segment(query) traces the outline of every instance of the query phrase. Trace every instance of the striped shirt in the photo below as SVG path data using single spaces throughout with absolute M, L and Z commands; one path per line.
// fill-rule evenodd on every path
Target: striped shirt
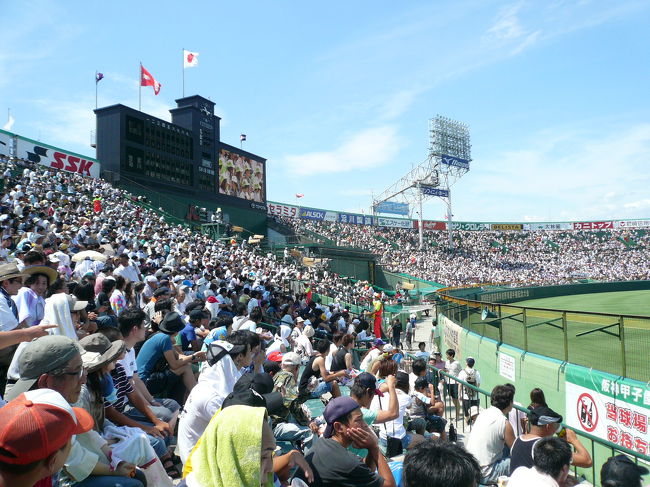
M 105 407 L 112 406 L 120 412 L 123 412 L 128 401 L 127 395 L 133 393 L 133 388 L 131 382 L 127 376 L 123 367 L 119 362 L 117 362 L 115 368 L 111 373 L 117 395 L 117 400 L 112 404 L 105 402 Z

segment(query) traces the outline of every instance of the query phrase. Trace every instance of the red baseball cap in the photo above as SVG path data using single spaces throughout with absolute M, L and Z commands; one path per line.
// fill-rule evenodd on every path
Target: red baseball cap
M 268 355 L 267 360 L 269 360 L 275 362 L 282 362 L 283 356 L 283 354 L 282 353 L 278 351 L 274 351 Z
M 0 410 L 0 460 L 6 463 L 16 465 L 26 465 L 44 459 L 64 446 L 73 435 L 84 433 L 93 428 L 94 421 L 91 415 L 84 409 L 73 407 L 57 392 L 49 389 L 38 389 L 20 394 Z

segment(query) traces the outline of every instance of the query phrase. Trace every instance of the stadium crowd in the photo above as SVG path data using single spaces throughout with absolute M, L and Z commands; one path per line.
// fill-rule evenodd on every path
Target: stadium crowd
M 473 358 L 462 370 L 453 350 L 447 352 L 447 362 L 422 350 L 407 374 L 399 337 L 390 345 L 371 333 L 373 310 L 355 316 L 341 305 L 324 306 L 291 283 L 321 279 L 322 291 L 350 292 L 335 277 L 262 252 L 240 241 L 214 241 L 185 227 L 169 225 L 159 213 L 145 208 L 137 199 L 105 182 L 58 171 L 53 173 L 26 163 L 2 162 L 4 189 L 0 202 L 0 356 L 0 391 L 4 391 L 0 417 L 0 487 L 62 486 L 129 487 L 181 485 L 185 487 L 240 486 L 469 486 L 497 482 L 499 476 L 512 474 L 512 486 L 543 480 L 545 485 L 569 485 L 569 464 L 586 465 L 590 462 L 572 433 L 564 439 L 553 436 L 560 420 L 545 403 L 533 404 L 531 417 L 533 441 L 517 455 L 521 466 L 511 473 L 504 452 L 516 443 L 508 417 L 513 408 L 514 386 L 495 386 L 490 407 L 481 411 L 471 400 L 471 391 L 441 386 L 441 378 L 426 364 L 472 378 Z M 475 426 L 465 449 L 453 443 L 453 430 L 443 418 L 445 394 L 456 401 L 462 399 L 465 418 Z M 614 457 L 603 475 L 640 477 L 644 472 L 624 458 Z M 368 344 L 358 370 L 352 365 L 351 349 Z M 362 283 L 352 290 L 370 300 L 378 297 Z M 321 401 L 326 405 L 322 415 L 314 418 L 308 404 Z M 404 462 L 389 460 L 405 450 Z
M 621 229 L 593 231 L 582 230 L 566 231 L 472 231 L 453 230 L 454 250 L 448 250 L 448 232 L 424 230 L 424 249 L 419 249 L 418 231 L 414 229 L 399 229 L 334 222 L 293 219 L 284 218 L 282 222 L 293 227 L 298 233 L 305 229 L 320 235 L 340 246 L 364 248 L 377 255 L 380 263 L 390 270 L 410 274 L 416 277 L 452 286 L 457 286 L 489 283 L 527 285 L 533 284 L 544 285 L 569 283 L 584 277 L 606 281 L 646 279 L 650 276 L 650 258 L 645 250 L 650 243 L 650 234 Z

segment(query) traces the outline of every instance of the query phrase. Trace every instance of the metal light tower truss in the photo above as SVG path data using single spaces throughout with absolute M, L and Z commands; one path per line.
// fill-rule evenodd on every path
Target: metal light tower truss
M 429 157 L 435 159 L 442 184 L 447 191 L 447 196 L 441 198 L 447 202 L 447 224 L 449 239 L 449 249 L 453 248 L 452 229 L 452 221 L 451 186 L 457 182 L 461 177 L 469 171 L 471 159 L 471 146 L 469 128 L 466 124 L 438 115 L 434 118 L 429 120 L 430 145 L 429 152 Z
M 467 125 L 439 115 L 429 121 L 429 128 L 430 142 L 428 158 L 422 162 L 378 195 L 373 197 L 373 212 L 377 204 L 390 200 L 394 200 L 408 203 L 411 213 L 416 203 L 419 209 L 419 243 L 421 249 L 423 245 L 422 202 L 438 196 L 447 202 L 448 212 L 450 248 L 451 244 L 451 202 L 450 187 L 469 170 L 469 163 L 471 159 L 471 146 L 469 136 L 469 129 Z M 434 188 L 440 187 L 447 192 L 447 196 L 424 194 L 421 186 L 428 186 Z

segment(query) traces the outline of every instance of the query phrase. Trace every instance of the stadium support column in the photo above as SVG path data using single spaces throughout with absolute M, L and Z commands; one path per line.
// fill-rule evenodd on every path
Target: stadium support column
M 423 198 L 422 191 L 420 186 L 420 182 L 418 180 L 417 185 L 419 214 L 418 218 L 419 240 L 419 249 L 422 250 L 423 248 Z
M 448 238 L 448 242 L 449 250 L 453 249 L 452 226 L 452 210 L 451 195 L 451 191 L 449 188 L 447 199 L 447 222 Z

